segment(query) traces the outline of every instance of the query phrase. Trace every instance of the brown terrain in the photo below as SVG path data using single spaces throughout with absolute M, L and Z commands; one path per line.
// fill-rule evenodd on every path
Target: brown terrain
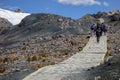
M 88 23 L 86 28 L 86 25 L 84 21 L 74 20 L 70 18 L 67 18 L 65 17 L 52 14 L 33 14 L 29 16 L 28 16 L 22 20 L 20 24 L 7 28 L 6 32 L 5 33 L 0 35 L 0 76 L 0 80 L 20 80 L 27 75 L 32 72 L 42 67 L 49 65 L 53 65 L 58 63 L 62 61 L 67 59 L 73 55 L 77 52 L 81 51 L 88 41 L 88 32 L 89 28 L 88 24 L 91 24 L 91 20 L 93 22 L 90 18 L 87 18 L 86 22 Z M 7 27 L 12 25 L 10 23 L 9 25 L 3 24 L 5 25 L 0 25 L 2 26 L 6 25 Z M 5 22 L 5 20 L 2 20 L 2 22 Z M 93 20 L 95 19 L 93 18 L 92 18 Z M 91 15 L 86 15 L 89 16 Z M 84 17 L 83 18 L 85 21 Z
M 119 37 L 120 31 L 120 13 L 109 15 L 105 12 L 99 12 L 96 14 L 88 14 L 77 20 L 53 14 L 32 14 L 23 19 L 20 24 L 14 26 L 6 20 L 1 18 L 0 19 L 0 80 L 20 80 L 25 77 L 25 76 L 38 69 L 45 66 L 52 65 L 56 64 L 62 61 L 67 59 L 76 53 L 76 52 L 81 51 L 88 41 L 89 36 L 88 35 L 89 31 L 89 27 L 95 20 L 99 18 L 103 18 L 107 24 L 108 23 L 110 27 L 108 31 L 108 50 L 106 54 L 105 61 L 106 62 L 97 67 L 90 70 L 90 76 L 88 80 L 94 80 L 95 77 L 100 77 L 100 80 L 117 80 L 120 76 L 120 61 L 119 63 L 120 55 L 120 39 L 119 41 L 120 35 Z

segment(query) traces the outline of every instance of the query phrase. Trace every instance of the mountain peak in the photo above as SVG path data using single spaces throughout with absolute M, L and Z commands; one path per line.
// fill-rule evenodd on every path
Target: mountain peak
M 18 9 L 14 11 L 18 13 L 23 13 L 23 10 L 22 9 Z
M 120 12 L 119 10 L 112 10 L 108 12 L 108 16 L 109 15 L 119 14 Z

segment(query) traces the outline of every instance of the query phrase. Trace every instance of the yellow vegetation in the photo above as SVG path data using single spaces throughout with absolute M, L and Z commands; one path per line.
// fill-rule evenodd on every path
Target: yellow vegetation
M 46 65 L 42 64 L 36 64 L 36 65 L 32 67 L 32 69 L 37 70 L 40 68 L 44 67 Z
M 107 50 L 111 50 L 111 47 L 107 47 Z
M 20 49 L 25 50 L 26 50 L 26 46 L 24 46 Z
M 32 59 L 33 58 L 29 57 L 27 59 L 28 62 L 32 61 Z
M 51 61 L 50 64 L 50 65 L 54 65 L 55 63 L 55 61 Z
M 104 62 L 106 60 L 110 53 L 111 52 L 107 51 L 104 57 Z
M 34 55 L 33 57 L 32 55 L 32 61 L 36 61 L 40 58 L 39 57 L 38 55 Z
M 3 63 L 7 62 L 8 63 L 12 63 L 14 61 L 18 60 L 20 58 L 16 57 L 12 57 L 8 56 L 3 59 Z
M 13 48 L 10 53 L 10 54 L 14 54 L 17 53 Z
M 3 63 L 3 58 L 4 57 L 0 56 L 0 63 Z
M 4 73 L 6 70 L 4 67 L 0 67 L 0 73 Z

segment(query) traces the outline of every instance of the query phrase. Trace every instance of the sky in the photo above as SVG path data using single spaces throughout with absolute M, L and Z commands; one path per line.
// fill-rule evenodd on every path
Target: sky
M 0 0 L 0 8 L 11 10 L 14 10 L 19 8 L 23 10 L 24 12 L 31 13 L 48 13 L 61 15 L 66 17 L 70 17 L 74 19 L 76 19 L 80 18 L 86 14 L 93 14 L 98 12 L 99 11 L 104 12 L 112 10 L 120 10 L 120 0 Z

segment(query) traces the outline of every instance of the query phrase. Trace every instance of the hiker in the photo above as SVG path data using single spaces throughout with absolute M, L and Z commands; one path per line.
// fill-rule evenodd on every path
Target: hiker
M 95 28 L 96 24 L 95 23 L 91 25 L 90 28 L 90 34 L 92 37 L 94 33 L 95 35 Z
M 98 43 L 99 43 L 100 37 L 102 33 L 102 28 L 100 24 L 98 22 L 97 24 L 96 27 L 97 25 L 96 32 L 96 38 Z
M 103 22 L 102 27 L 102 29 L 104 33 L 105 36 L 108 28 L 108 24 L 104 24 Z
M 101 26 L 102 31 L 101 32 L 101 36 L 102 36 L 104 28 L 103 29 L 104 23 L 101 23 L 100 28 Z
M 97 25 L 95 23 L 93 27 L 94 29 L 94 36 L 96 33 Z

